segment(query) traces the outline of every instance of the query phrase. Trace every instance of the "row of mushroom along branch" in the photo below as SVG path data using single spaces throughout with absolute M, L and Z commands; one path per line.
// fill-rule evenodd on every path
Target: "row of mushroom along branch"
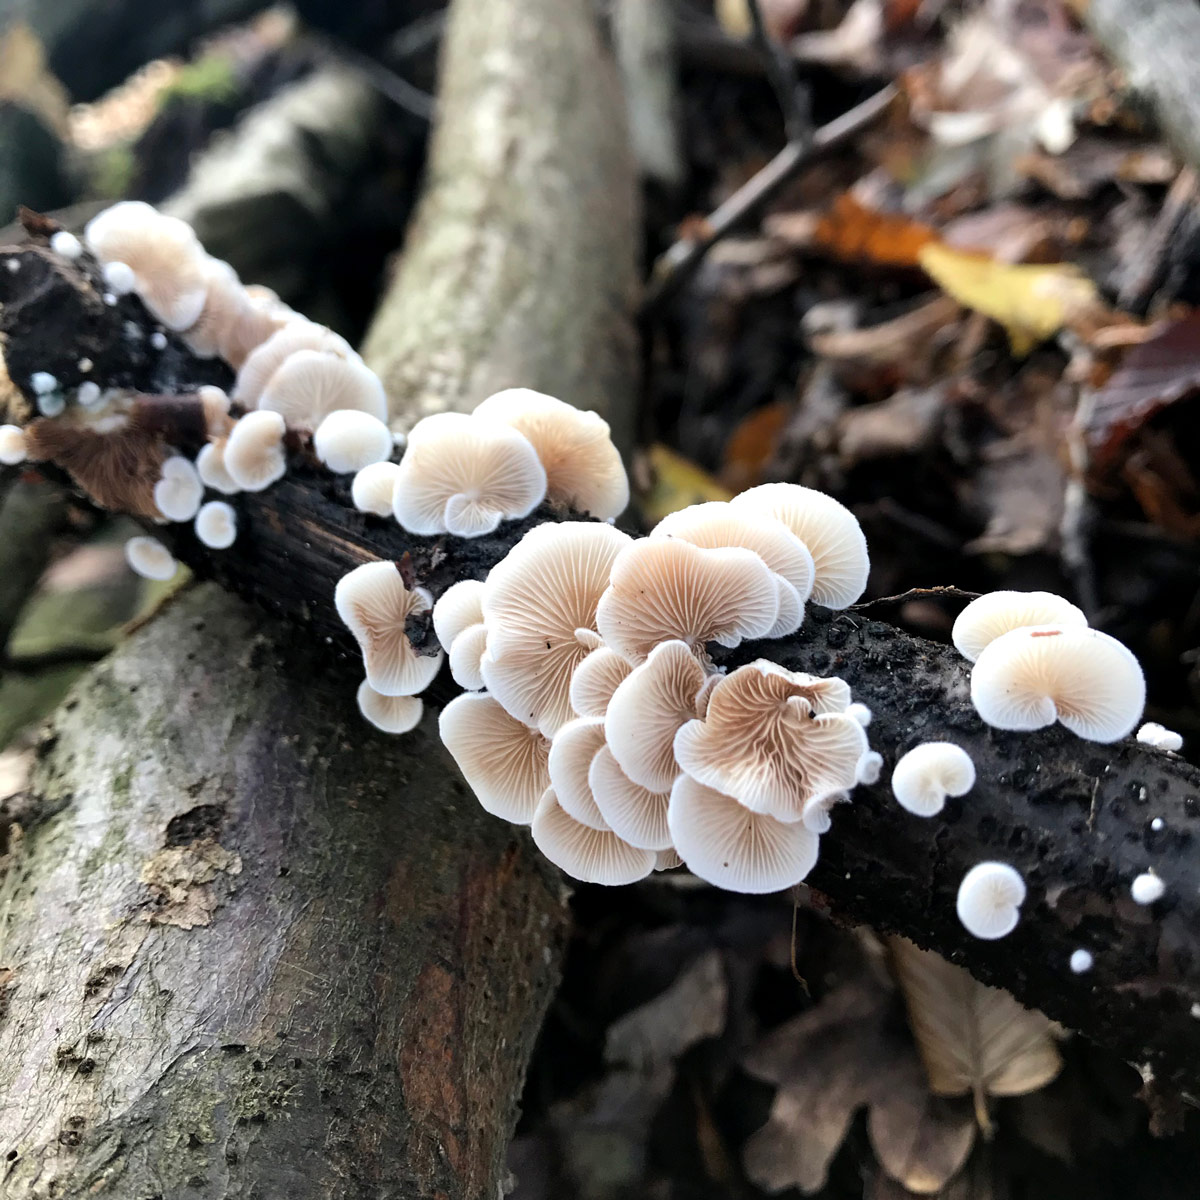
M 438 414 L 393 437 L 382 383 L 346 342 L 207 255 L 188 226 L 143 204 L 126 202 L 97 215 L 79 239 L 64 230 L 51 237 L 51 250 L 71 260 L 91 254 L 102 270 L 106 304 L 133 290 L 156 320 L 198 355 L 220 357 L 237 373 L 231 393 L 202 387 L 192 400 L 204 443 L 194 460 L 139 435 L 148 417 L 138 398 L 82 382 L 71 396 L 43 371 L 26 381 L 39 413 L 26 427 L 0 426 L 0 461 L 51 460 L 67 469 L 97 501 L 159 523 L 191 521 L 206 547 L 227 549 L 237 538 L 237 511 L 226 497 L 266 489 L 286 474 L 289 448 L 307 444 L 329 471 L 354 475 L 350 494 L 359 510 L 394 519 L 411 534 L 473 538 L 530 513 L 545 500 L 589 518 L 535 525 L 483 579 L 460 579 L 436 598 L 389 561 L 364 562 L 339 580 L 333 603 L 362 649 L 366 674 L 357 694 L 362 716 L 385 733 L 407 733 L 421 720 L 423 693 L 448 657 L 450 674 L 465 691 L 441 711 L 440 735 L 486 811 L 530 830 L 544 855 L 576 879 L 615 886 L 682 863 L 713 886 L 754 894 L 800 883 L 818 860 L 820 840 L 859 784 L 877 783 L 884 759 L 867 742 L 871 715 L 842 680 L 790 671 L 764 657 L 726 673 L 714 665 L 707 648 L 786 636 L 801 627 L 807 603 L 845 609 L 862 595 L 870 569 L 866 543 L 855 517 L 832 497 L 793 484 L 766 484 L 724 503 L 699 504 L 675 513 L 639 540 L 612 525 L 630 500 L 627 476 L 603 418 L 525 388 L 499 392 L 467 414 Z M 1134 657 L 1066 600 L 1048 593 L 995 592 L 971 602 L 954 623 L 954 645 L 972 663 L 971 698 L 983 722 L 1004 730 L 1035 730 L 1058 721 L 1081 738 L 1110 743 L 1132 733 L 1144 708 L 1144 677 Z M 933 741 L 914 747 L 897 762 L 891 782 L 896 801 L 917 817 L 930 818 L 975 786 L 975 766 L 961 746 Z M 1026 885 L 1011 865 L 980 862 L 961 881 L 957 911 L 966 929 L 980 938 L 1000 938 L 1015 928 Z M 152 578 L 170 578 L 177 565 L 160 541 L 140 536 L 126 546 L 132 568 Z M 441 652 L 418 654 L 409 639 L 410 620 L 430 611 Z M 1162 882 L 1148 872 L 1130 884 L 1134 900 L 1151 904 L 1162 895 Z M 1178 734 L 1146 724 L 1138 738 L 1167 752 L 1179 749 Z M 1081 947 L 1072 969 L 1088 970 L 1092 956 Z

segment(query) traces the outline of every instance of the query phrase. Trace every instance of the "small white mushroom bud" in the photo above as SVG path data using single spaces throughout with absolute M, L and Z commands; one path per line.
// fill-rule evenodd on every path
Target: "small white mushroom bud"
M 1177 752 L 1182 749 L 1183 740 L 1181 735 L 1155 722 L 1148 722 L 1140 726 L 1136 734 L 1136 741 L 1154 748 L 1170 752 Z
M 37 407 L 40 415 L 47 418 L 52 419 L 62 415 L 66 406 L 66 397 L 60 392 L 54 391 L 46 393 L 39 394 L 37 398 Z
M 57 391 L 59 386 L 57 377 L 51 373 L 43 371 L 37 371 L 30 374 L 30 386 L 36 395 L 41 396 Z
M 946 798 L 962 796 L 974 786 L 976 775 L 974 764 L 968 753 L 956 744 L 945 742 L 929 742 L 914 747 L 898 760 L 892 776 L 892 790 L 902 807 L 917 816 L 930 817 L 942 811 Z
M 255 411 L 246 414 L 237 421 L 226 443 L 224 454 L 224 468 L 238 488 L 249 491 L 262 491 L 286 474 L 286 457 L 283 440 L 286 428 L 284 419 L 279 413 L 268 411 Z
M 19 464 L 25 461 L 27 456 L 27 449 L 25 433 L 20 427 L 10 424 L 0 425 L 0 463 L 10 466 Z
M 161 477 L 154 489 L 154 500 L 162 515 L 172 521 L 188 521 L 195 517 L 203 498 L 204 487 L 193 464 L 186 458 L 177 455 L 169 458 L 163 463 Z
M 1092 968 L 1094 961 L 1092 954 L 1087 949 L 1079 948 L 1072 953 L 1069 962 L 1071 971 L 1076 974 L 1084 974 Z
M 482 581 L 473 579 L 462 579 L 451 585 L 438 599 L 434 607 L 432 619 L 436 636 L 443 647 L 448 650 L 456 639 L 469 627 L 483 622 L 482 601 L 485 585 Z
M 1023 878 L 1011 865 L 998 862 L 983 862 L 971 868 L 963 878 L 958 891 L 956 908 L 959 919 L 966 930 L 975 937 L 985 940 L 999 939 L 1011 933 L 1019 921 L 1019 910 L 1026 897 L 1026 888 Z
M 207 547 L 215 549 L 225 549 L 233 544 L 237 535 L 237 523 L 236 512 L 229 504 L 222 501 L 211 501 L 202 505 L 196 517 L 194 527 L 197 538 Z
M 586 655 L 575 669 L 570 681 L 569 697 L 571 705 L 577 715 L 588 717 L 604 717 L 617 688 L 632 671 L 632 664 L 614 651 L 604 646 L 599 646 Z
M 384 463 L 392 453 L 393 445 L 391 432 L 383 421 L 369 413 L 356 410 L 338 410 L 328 414 L 318 426 L 312 442 L 318 459 L 330 470 L 340 474 L 356 472 L 370 465 Z
M 865 704 L 858 702 L 853 702 L 846 708 L 846 715 L 865 728 L 869 727 L 873 718 L 872 710 Z
M 883 763 L 883 758 L 881 754 L 875 751 L 868 751 L 860 757 L 856 768 L 857 782 L 870 786 L 878 782 L 882 771 Z
M 1062 597 L 1052 593 L 1040 591 L 1028 592 L 1004 590 L 988 593 L 978 597 L 966 606 L 955 620 L 952 631 L 952 640 L 961 655 L 974 662 L 989 644 L 1004 634 L 1023 627 L 1050 625 L 1069 627 L 1087 627 L 1087 619 L 1082 610 Z
M 419 724 L 423 713 L 423 702 L 416 696 L 387 696 L 375 691 L 365 679 L 357 691 L 357 701 L 360 712 L 369 723 L 386 733 L 401 734 L 409 732 Z
M 66 230 L 59 230 L 50 237 L 50 247 L 53 252 L 65 258 L 72 260 L 79 258 L 83 251 L 82 243 L 74 234 Z
M 167 581 L 174 577 L 178 567 L 176 560 L 162 543 L 153 538 L 144 536 L 136 536 L 126 541 L 124 549 L 126 560 L 133 571 L 141 577 L 158 581 Z
M 106 285 L 114 293 L 118 295 L 125 295 L 134 291 L 136 284 L 136 278 L 133 269 L 126 263 L 119 261 L 112 261 L 104 265 L 102 274 Z
M 1161 878 L 1151 872 L 1139 874 L 1133 881 L 1130 890 L 1131 897 L 1139 905 L 1148 906 L 1161 899 L 1165 892 L 1165 885 Z
M 81 407 L 89 410 L 99 407 L 103 399 L 103 394 L 101 388 L 95 381 L 87 380 L 80 384 L 76 393 L 76 398 Z
M 393 509 L 393 496 L 399 469 L 397 464 L 387 461 L 378 461 L 365 466 L 356 473 L 351 486 L 352 500 L 357 510 L 383 517 L 391 517 Z

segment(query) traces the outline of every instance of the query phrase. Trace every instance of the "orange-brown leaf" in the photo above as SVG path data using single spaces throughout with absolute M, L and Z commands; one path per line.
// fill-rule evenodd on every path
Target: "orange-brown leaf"
M 850 193 L 844 193 L 838 197 L 830 211 L 819 221 L 815 233 L 815 245 L 835 257 L 849 261 L 865 261 L 873 264 L 910 267 L 918 265 L 921 249 L 937 239 L 933 229 L 903 216 L 878 212 L 865 207 Z

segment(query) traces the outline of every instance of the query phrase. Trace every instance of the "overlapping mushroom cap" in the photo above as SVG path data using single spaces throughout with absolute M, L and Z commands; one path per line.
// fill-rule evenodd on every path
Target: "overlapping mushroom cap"
M 1018 628 L 1051 624 L 1083 627 L 1088 626 L 1086 616 L 1078 607 L 1057 594 L 1041 591 L 1027 592 L 1004 590 L 987 593 L 970 602 L 958 615 L 952 628 L 952 641 L 960 653 L 973 663 L 988 645 L 1002 635 Z
M 258 408 L 260 399 L 271 378 L 290 356 L 302 350 L 319 352 L 349 361 L 361 361 L 358 355 L 343 338 L 325 327 L 303 318 L 294 318 L 251 351 L 239 369 L 232 397 L 246 409 Z
M 286 427 L 285 420 L 279 413 L 263 411 L 248 412 L 238 420 L 225 442 L 221 456 L 221 467 L 237 488 L 249 491 L 260 491 L 282 478 L 286 471 L 287 463 L 284 442 Z
M 601 717 L 605 715 L 613 694 L 622 681 L 631 673 L 632 665 L 622 656 L 605 646 L 601 646 L 588 653 L 575 669 L 570 681 L 569 698 L 574 712 L 580 716 Z
M 605 744 L 604 720 L 596 718 L 576 718 L 561 726 L 553 736 L 549 758 L 550 783 L 562 808 L 577 821 L 594 829 L 606 830 L 610 828 L 603 816 L 589 781 L 589 775 L 593 759 Z
M 492 532 L 502 520 L 527 516 L 546 495 L 546 474 L 532 444 L 516 430 L 499 422 L 457 413 L 439 413 L 419 421 L 410 431 L 394 493 L 394 516 L 408 532 L 428 535 L 448 532 L 456 536 L 473 537 Z
M 593 757 L 589 768 L 588 783 L 597 808 L 606 825 L 624 840 L 637 847 L 657 851 L 664 851 L 672 847 L 667 818 L 670 790 L 656 793 L 638 785 L 624 773 L 607 745 L 602 745 Z
M 546 858 L 573 877 L 584 882 L 613 886 L 635 882 L 649 874 L 656 867 L 657 853 L 631 846 L 611 830 L 597 830 L 574 819 L 562 808 L 552 788 L 548 788 L 540 801 L 532 823 L 533 840 Z
M 423 702 L 417 696 L 386 696 L 374 690 L 368 681 L 364 680 L 358 690 L 356 698 L 360 712 L 369 723 L 386 733 L 401 734 L 409 732 L 419 724 L 424 710 Z
M 387 418 L 387 400 L 380 380 L 358 357 L 348 358 L 316 350 L 300 349 L 290 354 L 271 375 L 259 397 L 258 409 L 280 413 L 290 426 L 312 430 L 318 427 L 331 413 L 350 410 L 362 411 L 382 422 Z

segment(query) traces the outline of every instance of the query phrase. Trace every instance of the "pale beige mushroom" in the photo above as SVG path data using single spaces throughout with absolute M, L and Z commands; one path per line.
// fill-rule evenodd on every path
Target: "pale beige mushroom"
M 596 625 L 606 645 L 632 661 L 641 662 L 658 643 L 676 638 L 700 654 L 710 640 L 726 647 L 736 647 L 742 640 L 763 637 L 775 626 L 779 610 L 777 578 L 756 553 L 739 548 L 703 549 L 673 537 L 643 539 L 628 546 L 613 563 L 610 585 L 598 603 Z
M 305 318 L 297 317 L 290 320 L 249 353 L 239 369 L 232 398 L 246 409 L 256 408 L 264 390 L 274 374 L 292 354 L 302 350 L 316 351 L 348 361 L 362 361 L 347 341 L 332 331 Z
M 196 322 L 182 334 L 183 341 L 198 355 L 204 357 L 220 357 L 236 370 L 242 366 L 249 353 L 272 336 L 284 324 L 283 319 L 255 303 L 229 264 L 209 258 L 205 266 L 206 296 L 204 306 Z
M 367 413 L 382 423 L 387 419 L 387 400 L 380 379 L 361 360 L 341 357 L 315 350 L 297 350 L 288 356 L 270 377 L 259 398 L 258 409 L 279 412 L 290 426 L 312 430 L 318 427 L 326 417 L 337 411 L 355 410 Z
M 358 510 L 383 517 L 391 517 L 395 484 L 399 470 L 398 465 L 389 461 L 381 461 L 366 465 L 356 472 L 351 486 L 352 501 Z
M 604 822 L 621 838 L 635 847 L 657 851 L 670 850 L 671 840 L 667 818 L 670 791 L 655 793 L 633 782 L 621 769 L 608 746 L 602 746 L 593 757 L 589 770 L 588 781 L 592 797 Z
M 178 569 L 178 563 L 168 549 L 156 539 L 145 536 L 135 536 L 127 540 L 124 546 L 126 561 L 134 572 L 141 577 L 161 582 L 168 581 L 174 577 Z
M 595 412 L 583 411 L 553 397 L 527 389 L 517 388 L 498 392 L 479 404 L 472 415 L 501 422 L 515 428 L 531 442 L 547 475 L 547 499 L 602 519 L 614 519 L 629 505 L 629 482 L 619 453 L 612 442 L 609 425 Z
M 24 430 L 18 426 L 10 424 L 0 425 L 0 463 L 7 465 L 17 465 L 25 461 L 27 456 L 27 448 Z
M 571 705 L 577 715 L 588 717 L 603 717 L 613 694 L 618 686 L 631 672 L 633 666 L 620 655 L 603 645 L 587 654 L 575 669 L 570 682 L 569 697 Z
M 200 451 L 195 462 L 197 473 L 205 486 L 225 494 L 230 495 L 238 493 L 241 489 L 225 466 L 225 451 L 228 439 L 223 437 L 208 443 Z
M 463 579 L 454 583 L 439 596 L 433 610 L 433 623 L 435 633 L 443 647 L 448 650 L 456 638 L 469 627 L 483 622 L 482 600 L 485 585 L 481 580 Z
M 436 655 L 420 655 L 415 652 L 407 634 L 407 622 L 432 608 L 432 595 L 423 588 L 407 589 L 395 563 L 389 562 L 371 562 L 355 568 L 340 579 L 335 590 L 335 606 L 339 615 L 355 637 L 363 653 L 367 680 L 374 689 L 385 695 L 414 695 L 424 690 L 437 674 L 444 656 L 440 649 Z
M 184 456 L 172 455 L 163 462 L 160 478 L 154 488 L 154 500 L 161 514 L 170 521 L 180 522 L 193 520 L 203 500 L 204 486 L 193 464 Z
M 675 738 L 675 755 L 681 769 L 696 780 L 731 796 L 751 811 L 768 814 L 786 822 L 801 822 L 807 803 L 830 793 L 850 790 L 856 785 L 858 762 L 869 750 L 864 729 L 844 711 L 849 701 L 849 689 L 841 679 L 822 679 L 790 671 L 760 659 L 725 676 L 712 690 L 705 718 L 685 723 Z
M 255 411 L 246 414 L 238 420 L 225 443 L 221 458 L 221 465 L 237 488 L 248 491 L 261 491 L 280 479 L 286 472 L 287 463 L 284 442 L 286 427 L 284 418 L 276 412 Z
M 540 801 L 532 823 L 533 840 L 544 856 L 570 876 L 583 882 L 612 886 L 632 883 L 651 873 L 657 861 L 656 853 L 632 847 L 610 830 L 597 830 L 575 820 L 561 806 L 552 788 L 548 788 Z
M 389 428 L 383 421 L 367 412 L 338 409 L 325 416 L 317 427 L 313 439 L 313 450 L 319 460 L 332 472 L 343 474 L 355 473 L 366 467 L 385 463 L 393 451 L 393 440 Z
M 576 718 L 561 726 L 553 736 L 549 758 L 550 782 L 563 809 L 574 819 L 595 829 L 603 830 L 609 828 L 597 804 L 589 783 L 589 773 L 593 759 L 605 743 L 604 720 L 595 718 Z
M 527 825 L 532 821 L 540 799 L 549 785 L 548 762 L 550 743 L 543 735 L 509 715 L 491 696 L 484 694 L 464 694 L 455 698 L 443 709 L 439 721 L 440 735 L 483 808 L 489 813 L 516 824 Z
M 417 696 L 386 696 L 376 691 L 365 679 L 357 691 L 357 701 L 360 712 L 369 723 L 386 733 L 401 734 L 409 732 L 418 725 L 423 714 L 423 703 Z
M 485 625 L 479 623 L 467 627 L 453 639 L 447 657 L 451 675 L 458 684 L 467 690 L 476 691 L 483 689 L 485 685 L 482 672 L 482 660 L 487 644 L 487 630 Z
M 606 586 L 614 560 L 632 539 L 605 523 L 566 522 L 542 524 L 529 531 L 489 574 L 483 594 L 482 611 L 488 631 L 488 647 L 482 663 L 483 676 L 490 691 L 511 714 L 551 735 L 574 715 L 570 701 L 570 679 L 584 657 L 602 644 L 595 627 L 597 603 Z
M 973 663 L 990 643 L 1004 634 L 1018 628 L 1045 625 L 1087 627 L 1088 621 L 1082 610 L 1058 594 L 1040 591 L 1026 592 L 1006 590 L 987 593 L 976 598 L 961 611 L 954 623 L 951 636 L 956 650 Z

